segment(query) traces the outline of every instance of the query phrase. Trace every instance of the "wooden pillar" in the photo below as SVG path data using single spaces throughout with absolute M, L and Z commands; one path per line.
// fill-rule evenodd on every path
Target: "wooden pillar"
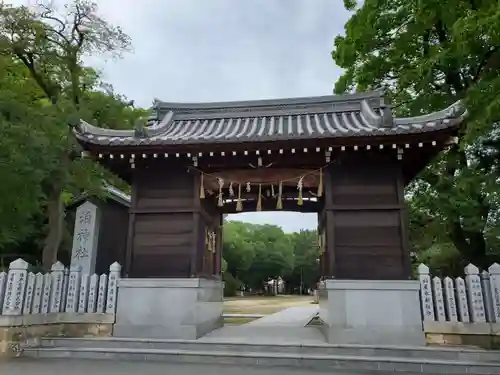
M 200 256 L 205 245 L 204 231 L 202 223 L 203 213 L 199 196 L 199 175 L 196 171 L 188 170 L 188 165 L 183 164 L 179 161 L 159 160 L 137 160 L 134 175 L 132 201 L 130 212 L 129 236 L 127 258 L 127 273 L 129 277 L 152 278 L 186 278 L 198 276 L 201 271 L 202 264 Z
M 127 237 L 126 254 L 124 268 L 124 273 L 125 277 L 129 277 L 130 275 L 133 256 L 133 249 L 135 229 L 135 210 L 137 202 L 137 181 L 134 174 L 133 180 L 131 186 L 131 201 L 129 211 L 129 217 Z
M 335 276 L 334 272 L 335 268 L 335 250 L 334 217 L 331 208 L 333 205 L 333 199 L 331 194 L 332 186 L 331 172 L 329 168 L 323 169 L 324 177 L 324 195 L 320 202 L 321 206 L 318 216 L 318 235 L 322 236 L 323 253 L 320 257 L 320 263 L 321 277 L 326 278 L 331 278 Z
M 218 219 L 219 224 L 217 232 L 217 246 L 215 256 L 215 260 L 214 275 L 217 276 L 221 276 L 222 274 L 222 259 L 223 237 L 223 215 L 219 214 L 217 219 Z
M 334 164 L 330 165 L 325 171 L 325 204 L 323 217 L 326 234 L 328 261 L 326 276 L 339 279 L 393 280 L 406 279 L 411 278 L 411 272 L 406 225 L 406 207 L 404 201 L 401 166 L 395 155 L 379 153 L 368 154 L 361 152 L 352 154 L 346 154 Z
M 320 202 L 321 206 L 320 210 L 318 213 L 318 241 L 321 248 L 322 253 L 319 257 L 319 264 L 320 276 L 323 278 L 329 278 L 333 276 L 332 271 L 333 269 L 330 263 L 331 258 L 330 253 L 333 249 L 332 242 L 333 244 L 333 236 L 328 233 L 328 231 L 331 226 L 328 225 L 327 218 L 326 202 L 329 198 L 323 197 Z M 326 181 L 325 191 L 328 191 L 328 182 Z

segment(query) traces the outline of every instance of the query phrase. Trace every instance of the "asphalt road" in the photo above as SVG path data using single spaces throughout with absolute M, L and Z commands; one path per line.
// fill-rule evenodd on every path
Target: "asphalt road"
M 179 364 L 172 364 L 161 362 L 133 362 L 104 360 L 31 360 L 22 359 L 6 362 L 0 362 L 0 375 L 62 375 L 66 374 L 75 375 L 96 375 L 100 374 L 111 375 L 193 375 L 201 374 L 204 375 L 280 375 L 284 374 L 291 375 L 358 375 L 352 372 L 348 374 L 333 371 L 333 370 L 322 372 L 297 369 L 270 368 L 252 367 L 238 367 L 227 365 Z

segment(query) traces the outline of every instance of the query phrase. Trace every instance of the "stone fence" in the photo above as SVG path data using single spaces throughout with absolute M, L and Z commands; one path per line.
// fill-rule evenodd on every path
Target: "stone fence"
M 109 267 L 109 274 L 91 275 L 82 274 L 81 267 L 76 265 L 67 270 L 61 262 L 55 263 L 48 274 L 30 272 L 30 265 L 22 259 L 17 259 L 10 264 L 8 272 L 0 272 L 0 355 L 2 351 L 2 342 L 14 342 L 13 336 L 20 335 L 26 342 L 31 337 L 41 337 L 45 335 L 92 336 L 110 335 L 113 329 L 117 304 L 118 284 L 122 267 L 116 262 Z M 418 268 L 419 279 L 421 288 L 421 309 L 424 329 L 429 343 L 450 344 L 470 344 L 488 347 L 500 345 L 500 265 L 495 263 L 487 270 L 480 272 L 476 266 L 470 264 L 464 269 L 465 277 L 449 278 L 432 277 L 428 267 L 422 263 Z
M 68 269 L 60 262 L 56 262 L 51 268 L 51 272 L 45 274 L 29 272 L 30 265 L 22 259 L 18 259 L 10 263 L 8 272 L 0 272 L 0 317 L 8 316 L 13 317 L 17 316 L 38 315 L 58 313 L 89 314 L 101 314 L 114 315 L 116 311 L 117 289 L 121 270 L 121 266 L 115 262 L 110 266 L 109 275 L 83 275 L 80 266 L 76 265 Z
M 110 266 L 108 275 L 90 275 L 82 274 L 81 266 L 75 265 L 68 269 L 61 263 L 57 262 L 52 266 L 51 271 L 45 274 L 30 272 L 30 265 L 22 259 L 17 259 L 10 264 L 8 272 L 0 272 L 0 358 L 20 355 L 25 347 L 38 345 L 40 338 L 47 336 L 51 337 L 62 336 L 73 337 L 96 336 L 111 336 L 115 317 L 117 302 L 118 283 L 122 267 L 116 262 Z
M 464 270 L 464 277 L 446 277 L 442 279 L 436 276 L 432 277 L 428 267 L 421 263 L 418 268 L 419 279 L 421 288 L 421 306 L 424 328 L 430 342 L 453 344 L 471 344 L 485 346 L 490 346 L 485 340 L 492 341 L 495 346 L 500 342 L 500 265 L 496 263 L 481 272 L 475 265 L 469 264 Z
M 442 279 L 436 276 L 431 278 L 428 267 L 422 263 L 418 268 L 419 278 L 421 286 L 421 303 L 423 320 L 433 322 L 491 323 L 500 322 L 500 265 L 495 263 L 486 271 L 480 272 L 476 266 L 470 264 L 464 269 L 465 278 L 460 277 L 454 278 L 446 277 Z

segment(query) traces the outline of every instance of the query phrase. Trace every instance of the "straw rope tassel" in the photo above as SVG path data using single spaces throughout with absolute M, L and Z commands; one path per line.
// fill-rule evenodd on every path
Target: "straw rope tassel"
M 300 206 L 304 205 L 303 204 L 303 177 L 301 177 L 297 185 L 298 189 L 298 199 L 297 204 Z
M 258 199 L 257 204 L 256 211 L 262 211 L 262 207 L 261 192 L 261 184 L 259 184 L 258 195 Z
M 204 182 L 204 174 L 202 173 L 201 172 L 200 189 L 200 196 L 199 194 L 200 199 L 205 199 Z
M 282 196 L 282 181 L 280 181 L 278 189 L 278 195 L 277 200 L 276 209 L 280 210 L 283 209 Z
M 216 251 L 217 244 L 217 240 L 216 233 L 214 232 L 212 232 L 212 253 L 215 253 Z
M 211 242 L 210 233 L 207 227 L 205 230 L 205 234 L 206 240 L 205 238 L 206 245 L 206 249 L 209 251 L 211 251 Z
M 323 195 L 323 169 L 320 169 L 319 183 L 318 185 L 317 196 L 320 197 Z
M 222 189 L 224 185 L 224 180 L 221 178 L 218 179 L 219 185 L 218 207 L 222 207 L 224 203 L 223 200 L 223 193 Z
M 241 197 L 241 192 L 242 188 L 240 183 L 238 186 L 238 196 L 236 206 L 236 211 L 242 211 L 243 209 Z

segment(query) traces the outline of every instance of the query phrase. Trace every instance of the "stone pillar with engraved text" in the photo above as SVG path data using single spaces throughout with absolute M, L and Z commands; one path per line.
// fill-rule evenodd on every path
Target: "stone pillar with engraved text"
M 100 212 L 99 207 L 89 201 L 87 201 L 79 206 L 76 211 L 75 223 L 71 259 L 71 265 L 73 266 L 77 265 L 81 267 L 81 273 L 84 275 L 91 275 L 95 272 L 95 268 L 98 246 L 100 219 Z

